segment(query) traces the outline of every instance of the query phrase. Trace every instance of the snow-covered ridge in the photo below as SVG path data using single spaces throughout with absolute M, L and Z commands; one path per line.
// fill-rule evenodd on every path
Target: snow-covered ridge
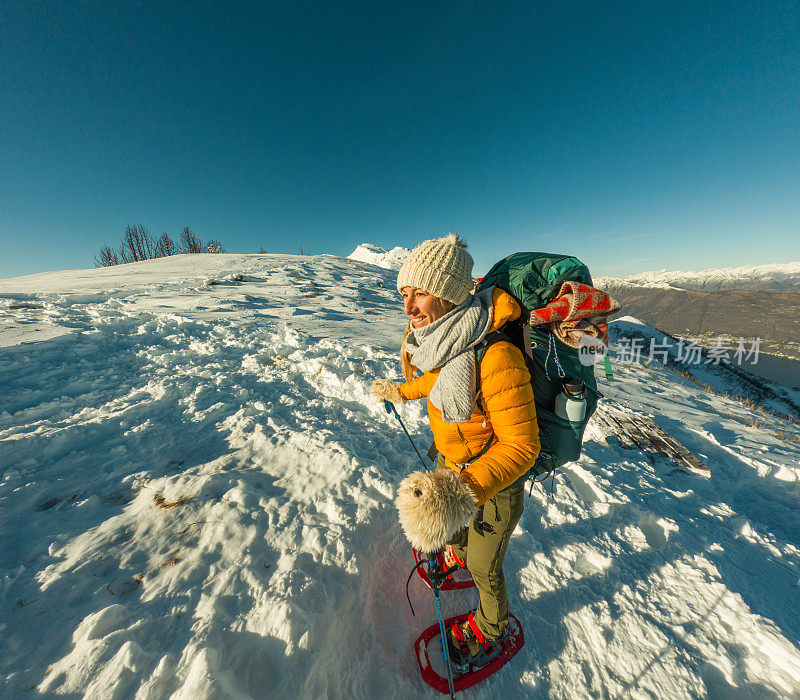
M 411 251 L 407 248 L 398 246 L 389 251 L 369 243 L 362 243 L 347 257 L 350 259 L 368 263 L 388 269 L 399 270 Z
M 649 284 L 634 283 L 626 279 L 603 276 L 598 277 L 593 277 L 593 281 L 596 287 L 610 292 L 626 290 L 634 291 L 638 289 L 662 289 L 667 290 L 680 291 L 680 288 L 661 281 L 654 281 Z
M 312 334 L 321 330 L 341 339 L 353 338 L 352 332 L 357 330 L 361 342 L 371 341 L 380 335 L 370 326 L 389 312 L 398 328 L 402 328 L 404 318 L 394 288 L 395 272 L 360 266 L 346 259 L 328 255 L 310 256 L 267 254 L 204 254 L 175 256 L 102 268 L 54 271 L 0 280 L 0 342 L 0 346 L 41 340 L 81 331 L 82 325 L 66 320 L 78 314 L 104 327 L 111 319 L 118 324 L 145 314 L 175 314 L 204 322 L 222 319 L 246 323 L 259 318 L 265 325 L 290 322 L 292 327 Z
M 600 277 L 595 280 L 600 287 L 613 287 L 621 283 L 640 286 L 663 288 L 676 288 L 703 291 L 719 291 L 735 289 L 745 289 L 759 291 L 777 291 L 800 286 L 800 262 L 791 262 L 762 265 L 749 265 L 736 267 L 683 272 L 662 270 L 644 272 L 619 278 Z

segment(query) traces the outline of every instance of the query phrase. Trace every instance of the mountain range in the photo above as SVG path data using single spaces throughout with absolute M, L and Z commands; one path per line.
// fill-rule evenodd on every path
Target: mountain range
M 620 278 L 599 277 L 595 280 L 600 286 L 621 285 L 627 284 L 646 287 L 670 288 L 711 292 L 734 290 L 767 291 L 772 292 L 800 292 L 800 262 L 765 264 L 684 272 L 663 270 L 655 271 L 648 271 Z
M 693 337 L 719 335 L 750 338 L 761 337 L 773 352 L 795 357 L 800 356 L 800 262 L 793 263 L 727 268 L 697 272 L 671 272 L 663 271 L 645 272 L 623 278 L 599 277 L 595 279 L 596 285 L 611 293 L 622 305 L 624 311 L 671 334 Z

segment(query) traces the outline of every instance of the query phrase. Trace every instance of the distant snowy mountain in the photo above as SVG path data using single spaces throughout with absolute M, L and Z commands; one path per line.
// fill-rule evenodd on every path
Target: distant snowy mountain
M 646 273 L 621 279 L 606 277 L 595 277 L 595 284 L 611 293 L 622 306 L 623 313 L 635 316 L 669 333 L 686 336 L 720 334 L 731 336 L 760 337 L 771 343 L 796 345 L 800 336 L 800 284 L 791 270 L 796 264 L 770 267 L 769 273 L 736 276 L 729 270 L 708 271 L 709 277 L 705 280 L 674 277 L 678 273 Z M 678 285 L 699 287 L 706 286 L 704 290 L 678 288 Z M 751 289 L 745 287 L 758 287 L 767 289 Z M 792 386 L 800 382 L 799 377 Z
M 374 378 L 400 379 L 397 353 L 405 323 L 391 271 L 335 256 L 191 255 L 99 269 L 54 272 L 0 281 L 0 697 L 318 698 L 442 698 L 422 682 L 411 644 L 436 618 L 432 592 L 415 576 L 409 585 L 417 616 L 406 604 L 405 582 L 413 562 L 393 505 L 397 483 L 420 463 L 398 423 L 369 392 Z M 554 487 L 533 486 L 504 562 L 512 610 L 524 627 L 526 645 L 501 671 L 463 695 L 470 698 L 523 697 L 791 698 L 800 696 L 800 442 L 800 426 L 755 404 L 785 410 L 798 394 L 764 385 L 765 393 L 706 362 L 689 376 L 633 355 L 633 348 L 663 352 L 671 339 L 632 317 L 612 321 L 613 380 L 596 371 L 604 407 L 619 414 L 648 416 L 706 464 L 711 475 L 701 475 L 621 439 L 595 419 L 589 423 L 581 459 L 558 470 Z M 422 401 L 397 407 L 416 444 L 426 448 L 431 438 Z M 466 612 L 478 603 L 474 590 L 441 593 L 444 616 Z
M 410 249 L 402 247 L 396 247 L 389 251 L 377 246 L 367 243 L 359 245 L 348 257 L 350 259 L 368 263 L 388 269 L 399 270 L 402 265 L 410 253 Z
M 601 277 L 595 280 L 601 288 L 612 288 L 620 283 L 647 287 L 666 288 L 676 288 L 701 291 L 720 291 L 736 289 L 759 291 L 800 291 L 800 262 L 793 262 L 754 266 L 743 266 L 730 268 L 710 269 L 697 272 L 685 272 L 661 270 L 644 272 L 620 278 Z

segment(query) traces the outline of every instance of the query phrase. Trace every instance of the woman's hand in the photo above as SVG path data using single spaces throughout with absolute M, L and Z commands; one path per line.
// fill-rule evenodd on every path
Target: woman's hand
M 438 552 L 446 545 L 456 532 L 467 526 L 477 513 L 476 497 L 469 485 L 453 470 L 448 468 L 434 473 L 415 471 L 401 481 L 395 503 L 398 510 L 400 523 L 412 547 L 424 553 Z
M 373 384 L 371 388 L 371 394 L 377 398 L 383 400 L 387 400 L 393 403 L 402 404 L 407 400 L 402 395 L 400 391 L 400 384 L 384 379 L 377 379 Z

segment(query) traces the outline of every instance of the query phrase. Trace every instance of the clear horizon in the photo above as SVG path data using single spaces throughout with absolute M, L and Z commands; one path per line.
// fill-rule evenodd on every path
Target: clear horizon
M 659 268 L 639 271 L 622 275 L 614 275 L 606 274 L 602 269 L 595 267 L 592 271 L 593 277 L 627 277 L 649 272 L 656 273 L 663 272 L 668 273 L 684 273 L 701 272 L 709 270 L 721 270 L 752 266 L 800 264 L 800 260 L 789 260 L 785 262 L 771 263 L 747 263 L 743 265 L 732 265 L 723 267 L 694 269 L 689 268 L 677 269 Z M 11 277 L 0 278 L 2 280 L 38 274 L 45 274 L 54 272 L 87 269 L 98 269 L 94 265 L 83 268 L 58 268 L 50 270 L 41 270 Z M 488 271 L 492 264 L 500 258 L 494 259 L 480 267 L 476 259 L 473 275 L 480 278 Z M 337 255 L 323 251 L 316 252 L 303 252 L 303 256 L 328 255 Z M 225 250 L 225 254 L 242 255 L 256 255 L 259 253 L 239 253 Z M 287 252 L 289 253 L 266 253 L 278 255 L 302 255 L 298 253 Z M 338 257 L 348 257 L 348 254 Z M 370 243 L 365 241 L 361 243 Z
M 0 82 L 0 279 L 59 269 L 88 268 L 102 245 L 117 245 L 127 224 L 142 224 L 156 236 L 167 231 L 176 241 L 183 226 L 224 244 L 227 252 L 324 253 L 346 256 L 360 243 L 408 247 L 452 229 L 468 241 L 478 272 L 515 249 L 577 254 L 597 275 L 622 276 L 653 270 L 697 270 L 800 261 L 800 5 L 786 1 L 754 6 L 715 2 L 669 6 L 631 3 L 502 3 L 447 2 L 436 4 L 354 3 L 177 7 L 119 2 L 89 5 L 7 3 L 0 8 L 0 42 L 5 50 Z

